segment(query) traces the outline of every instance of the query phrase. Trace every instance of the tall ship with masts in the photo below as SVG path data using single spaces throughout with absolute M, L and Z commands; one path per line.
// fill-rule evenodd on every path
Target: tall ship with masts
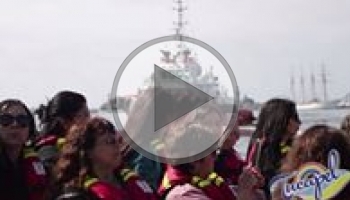
M 317 94 L 317 88 L 316 79 L 315 75 L 313 71 L 310 73 L 310 92 L 307 92 L 306 87 L 305 75 L 302 72 L 299 81 L 300 79 L 300 98 L 298 99 L 296 95 L 296 86 L 295 88 L 296 83 L 294 75 L 291 76 L 290 83 L 292 98 L 293 99 L 297 102 L 297 109 L 300 110 L 326 109 L 336 108 L 333 102 L 329 101 L 328 96 L 327 86 L 328 80 L 326 71 L 325 66 L 326 65 L 322 64 L 321 78 L 320 80 L 322 88 L 323 94 L 323 99 L 319 98 Z M 307 98 L 307 94 L 310 94 L 309 98 Z
M 224 110 L 232 110 L 233 97 L 229 96 L 228 91 L 225 87 L 220 84 L 219 78 L 215 74 L 212 66 L 207 66 L 205 67 L 201 65 L 195 53 L 180 40 L 177 49 L 164 49 L 160 50 L 161 55 L 159 67 L 192 85 L 213 97 L 217 104 Z M 121 96 L 114 98 L 109 98 L 109 101 L 100 106 L 102 110 L 118 109 L 128 112 L 139 94 L 146 89 L 154 86 L 154 73 L 145 80 L 143 84 L 138 90 L 138 94 L 131 96 Z M 175 0 L 176 6 L 174 9 L 177 13 L 177 20 L 175 23 L 175 34 L 181 38 L 184 34 L 184 26 L 186 25 L 186 21 L 184 21 L 184 13 L 187 9 L 184 5 L 184 0 Z M 165 79 L 170 78 L 168 73 L 164 73 L 164 76 L 156 78 L 159 78 Z

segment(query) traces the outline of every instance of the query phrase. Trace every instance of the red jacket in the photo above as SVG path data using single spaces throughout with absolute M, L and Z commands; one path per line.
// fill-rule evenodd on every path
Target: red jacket
M 120 181 L 121 187 L 99 180 L 96 178 L 88 178 L 85 182 L 84 186 L 99 198 L 105 200 L 155 200 L 159 199 L 151 187 L 135 173 L 129 169 L 121 169 L 117 175 L 117 177 Z
M 88 190 L 98 198 L 102 200 L 128 200 L 127 195 L 123 189 L 117 187 L 112 184 L 102 181 L 100 181 L 96 178 L 89 178 L 85 181 L 84 185 Z
M 119 172 L 121 180 L 122 178 L 124 188 L 127 190 L 128 194 L 131 198 L 131 199 L 140 200 L 154 200 L 158 199 L 156 194 L 155 192 L 146 181 L 141 179 L 136 173 L 129 169 L 123 169 Z
M 5 153 L 0 151 L 0 199 L 7 200 L 17 199 L 36 200 L 43 200 L 46 190 L 48 181 L 47 177 L 46 172 L 35 151 L 29 148 L 25 148 L 21 157 L 19 158 L 18 167 L 14 167 L 13 165 Z
M 197 176 L 193 176 L 191 177 L 187 176 L 178 170 L 170 166 L 168 166 L 167 170 L 164 176 L 162 184 L 158 190 L 159 195 L 164 198 L 166 197 L 170 190 L 178 185 L 183 185 L 188 183 L 202 190 L 208 198 L 215 200 L 225 200 L 230 199 L 234 200 L 236 198 L 234 194 L 229 187 L 222 178 L 215 173 L 210 174 L 207 179 L 202 179 Z
M 234 149 L 229 149 L 231 150 L 222 150 L 218 156 L 217 157 L 215 164 L 215 171 L 222 177 L 230 184 L 237 185 L 238 183 L 238 179 L 243 170 L 244 166 L 246 166 L 247 162 L 240 157 L 238 152 Z
M 46 177 L 46 172 L 43 165 L 38 157 L 39 156 L 35 153 L 33 149 L 24 149 L 24 156 L 23 167 L 25 174 L 25 178 L 29 191 L 29 200 L 37 200 L 44 199 L 44 195 L 46 186 L 48 182 L 47 175 Z

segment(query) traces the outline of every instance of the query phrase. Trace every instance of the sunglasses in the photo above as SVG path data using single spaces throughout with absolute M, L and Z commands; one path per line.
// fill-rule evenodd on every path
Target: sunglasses
M 0 125 L 6 127 L 11 125 L 16 121 L 17 126 L 22 127 L 28 127 L 30 123 L 30 119 L 28 115 L 24 115 L 22 114 L 14 116 L 15 115 L 5 114 L 0 114 Z

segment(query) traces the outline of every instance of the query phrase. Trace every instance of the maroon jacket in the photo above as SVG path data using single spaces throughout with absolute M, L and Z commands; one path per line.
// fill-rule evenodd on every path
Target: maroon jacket
M 150 186 L 135 173 L 129 169 L 123 169 L 118 172 L 117 177 L 120 181 L 120 188 L 116 185 L 106 182 L 100 180 L 96 178 L 87 178 L 84 184 L 85 188 L 87 189 L 97 197 L 102 200 L 157 200 L 158 198 L 156 194 Z
M 237 185 L 238 183 L 238 179 L 243 170 L 243 169 L 247 164 L 247 162 L 241 158 L 239 154 L 236 150 L 232 148 L 233 149 L 227 150 L 222 150 L 218 156 L 217 157 L 215 164 L 215 171 L 222 177 L 231 185 Z

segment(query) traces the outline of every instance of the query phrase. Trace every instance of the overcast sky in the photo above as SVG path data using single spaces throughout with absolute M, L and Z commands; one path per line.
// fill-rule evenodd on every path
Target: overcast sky
M 105 101 L 111 90 L 114 76 L 122 62 L 135 48 L 152 39 L 174 33 L 172 22 L 177 17 L 172 10 L 173 5 L 172 0 L 107 0 L 103 1 L 75 0 L 43 1 L 33 0 L 29 1 L 0 1 L 0 100 L 13 97 L 22 99 L 31 106 L 44 102 L 58 91 L 64 89 L 72 89 L 83 93 L 87 96 L 90 106 L 96 107 Z M 338 98 L 350 91 L 350 0 L 284 0 L 245 1 L 237 0 L 187 0 L 188 10 L 186 17 L 189 22 L 185 32 L 190 36 L 202 40 L 213 47 L 224 56 L 231 66 L 238 82 L 241 94 L 246 94 L 260 101 L 277 96 L 290 96 L 289 79 L 292 73 L 299 77 L 302 71 L 306 77 L 314 70 L 318 84 L 320 79 L 321 63 L 325 64 L 329 78 L 328 92 L 332 98 Z M 310 85 L 308 78 L 306 84 Z

